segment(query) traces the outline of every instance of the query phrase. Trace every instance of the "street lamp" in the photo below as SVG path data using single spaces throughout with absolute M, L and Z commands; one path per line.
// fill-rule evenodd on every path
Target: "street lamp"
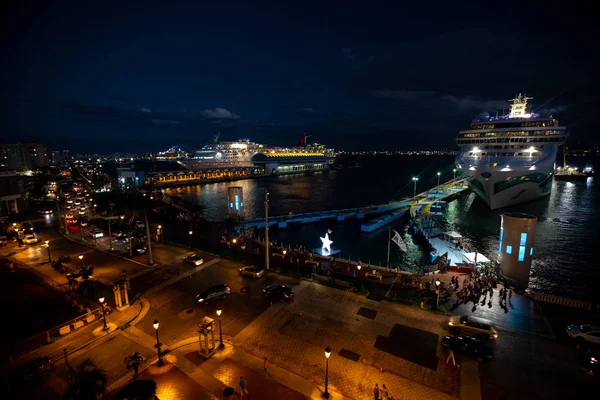
M 453 175 L 454 173 L 453 180 L 457 179 L 456 178 L 456 169 L 453 169 Z
M 236 244 L 237 243 L 237 239 L 235 238 L 233 238 L 232 241 L 233 244 Z
M 437 172 L 437 186 L 441 185 L 440 184 L 440 177 L 441 173 L 439 172 Z
M 193 231 L 191 230 L 189 230 L 188 234 L 191 235 L 193 234 Z
M 163 244 L 164 242 L 164 233 L 162 225 L 158 225 L 158 232 L 156 232 L 160 234 L 160 239 Z
M 221 349 L 221 350 L 225 347 L 223 343 L 222 335 L 221 318 L 222 311 L 221 309 L 217 309 L 216 312 L 218 316 L 219 324 L 219 328 L 220 340 L 219 349 Z
M 155 346 L 157 348 L 158 358 L 157 366 L 162 366 L 163 364 L 161 353 L 160 349 L 162 345 L 159 340 L 159 334 L 158 330 L 159 326 L 159 322 L 156 318 L 153 322 L 153 326 L 156 332 L 156 338 L 157 342 Z
M 436 287 L 436 309 L 439 308 L 439 287 L 441 283 L 441 282 L 438 277 L 438 279 L 435 281 Z
M 84 258 L 83 254 L 81 254 L 78 256 L 79 260 L 80 258 L 81 268 L 83 268 L 83 256 Z
M 99 300 L 101 304 L 103 317 L 104 324 L 104 328 L 102 329 L 106 330 L 104 331 L 109 330 L 109 329 L 106 322 L 106 315 L 104 303 L 105 298 L 104 297 L 100 297 Z
M 51 257 L 49 244 L 49 240 L 46 240 L 45 243 L 47 249 L 48 255 L 48 262 L 51 263 Z
M 418 180 L 417 176 L 412 178 L 414 186 L 413 191 L 413 197 L 416 197 L 416 184 Z
M 328 385 L 328 361 L 331 354 L 331 350 L 328 345 L 328 347 L 325 348 L 326 364 L 326 371 L 325 386 L 325 390 L 322 396 L 324 398 L 329 398 Z

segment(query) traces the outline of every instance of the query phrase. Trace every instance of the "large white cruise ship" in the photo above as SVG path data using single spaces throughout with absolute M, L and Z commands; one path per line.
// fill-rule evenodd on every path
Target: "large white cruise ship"
M 527 101 L 532 98 L 518 94 L 511 102 L 509 114 L 501 117 L 491 117 L 486 112 L 472 122 L 470 129 L 458 132 L 457 144 L 461 147 L 456 159 L 456 165 L 460 175 L 467 177 L 470 187 L 492 210 L 531 201 L 549 194 L 551 190 L 552 180 L 558 147 L 564 143 L 568 135 L 565 126 L 560 126 L 558 121 L 551 116 L 541 116 L 527 111 Z

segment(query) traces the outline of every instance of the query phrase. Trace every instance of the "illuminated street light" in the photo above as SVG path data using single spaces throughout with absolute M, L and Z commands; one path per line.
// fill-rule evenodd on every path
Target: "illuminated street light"
M 453 180 L 457 179 L 456 178 L 456 169 L 453 169 L 453 175 L 454 173 Z
M 219 324 L 219 328 L 220 340 L 219 349 L 221 349 L 221 350 L 225 347 L 223 343 L 222 333 L 221 320 L 222 309 L 217 309 L 216 312 L 218 316 Z
M 105 298 L 104 297 L 100 297 L 99 300 L 101 304 L 103 316 L 104 326 L 104 328 L 102 329 L 106 330 L 104 331 L 109 330 L 109 329 L 106 322 L 106 315 L 104 302 Z
M 360 271 L 362 267 L 359 263 L 357 266 L 358 271 Z
M 416 197 L 416 184 L 418 180 L 417 176 L 412 178 L 414 186 L 413 190 L 414 194 L 413 192 L 413 197 Z
M 233 238 L 232 241 L 233 244 L 236 244 L 237 243 L 237 239 L 235 238 Z
M 156 318 L 153 322 L 153 326 L 156 332 L 156 338 L 157 342 L 155 346 L 157 348 L 158 358 L 157 366 L 162 366 L 163 364 L 161 352 L 160 347 L 161 349 L 162 344 L 160 343 L 159 336 L 158 327 L 159 329 L 159 322 Z
M 192 229 L 191 231 L 190 229 L 188 233 L 190 234 L 188 235 L 190 235 L 194 234 L 193 233 Z
M 47 249 L 48 255 L 48 262 L 51 263 L 51 257 L 49 244 L 49 240 L 46 240 L 45 243 Z
M 286 255 L 287 251 L 286 249 L 283 249 L 283 255 Z
M 326 364 L 326 371 L 325 386 L 325 390 L 322 396 L 324 398 L 329 398 L 328 385 L 328 361 L 331 354 L 331 349 L 328 347 L 325 348 Z
M 436 296 L 437 294 L 436 301 L 436 310 L 439 306 L 439 287 L 441 283 L 441 282 L 438 277 L 438 279 L 435 281 L 436 287 Z
M 438 177 L 437 182 L 437 186 L 441 185 L 440 184 L 440 177 L 441 173 L 439 172 L 437 172 L 437 179 Z
M 81 267 L 83 268 L 83 256 L 84 258 L 83 254 L 81 254 L 77 257 L 79 258 L 81 263 Z

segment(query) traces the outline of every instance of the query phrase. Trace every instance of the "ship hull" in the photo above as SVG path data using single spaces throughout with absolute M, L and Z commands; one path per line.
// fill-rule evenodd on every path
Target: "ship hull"
M 547 168 L 539 168 L 535 171 L 499 171 L 496 169 L 481 169 L 472 174 L 466 174 L 470 189 L 487 204 L 491 210 L 508 207 L 535 200 L 541 198 L 550 194 L 552 181 L 552 165 Z

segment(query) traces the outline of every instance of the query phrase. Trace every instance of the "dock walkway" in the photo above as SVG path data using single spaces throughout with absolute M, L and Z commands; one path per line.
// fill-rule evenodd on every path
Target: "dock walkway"
M 318 222 L 324 220 L 334 220 L 342 222 L 349 218 L 364 219 L 370 216 L 377 216 L 378 218 L 367 222 L 361 225 L 361 231 L 366 232 L 372 232 L 402 217 L 410 208 L 413 204 L 427 204 L 432 202 L 452 199 L 467 188 L 464 178 L 460 180 L 451 180 L 417 195 L 413 197 L 385 204 L 339 210 L 325 211 L 269 217 L 269 226 L 276 226 L 281 229 L 287 228 L 288 224 L 300 224 Z M 247 228 L 251 227 L 260 228 L 264 228 L 265 224 L 264 217 L 255 219 L 247 220 L 240 224 L 240 228 Z

